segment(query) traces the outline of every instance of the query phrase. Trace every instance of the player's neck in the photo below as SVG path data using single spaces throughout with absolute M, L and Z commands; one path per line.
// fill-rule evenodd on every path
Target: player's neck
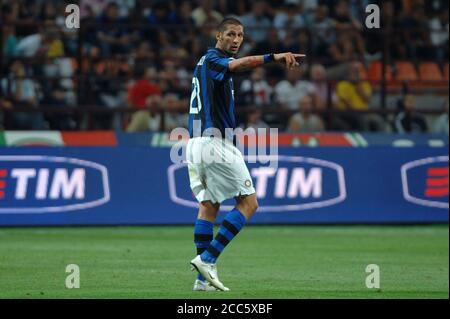
M 221 47 L 220 46 L 219 44 L 216 44 L 215 49 L 217 49 L 221 52 L 228 56 L 232 57 L 234 55 L 232 54 L 231 54 L 226 51 Z

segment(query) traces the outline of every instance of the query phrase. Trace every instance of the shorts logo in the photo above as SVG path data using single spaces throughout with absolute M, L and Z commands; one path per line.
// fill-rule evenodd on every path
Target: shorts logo
M 252 184 L 250 180 L 246 180 L 244 184 L 245 186 L 249 188 L 249 186 L 250 188 Z
M 415 204 L 424 206 L 448 209 L 449 207 L 449 181 L 448 156 L 440 156 L 421 159 L 404 164 L 401 168 L 401 173 L 404 199 Z
M 0 214 L 39 213 L 52 213 L 87 209 L 105 204 L 110 200 L 108 173 L 107 169 L 103 165 L 73 158 L 46 156 L 0 156 Z

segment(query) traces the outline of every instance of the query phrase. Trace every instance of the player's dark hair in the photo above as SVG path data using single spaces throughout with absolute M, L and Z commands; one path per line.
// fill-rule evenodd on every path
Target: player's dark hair
M 221 33 L 225 31 L 229 25 L 238 25 L 243 26 L 241 22 L 238 19 L 229 17 L 230 18 L 227 18 L 223 19 L 217 27 L 217 31 L 221 32 Z

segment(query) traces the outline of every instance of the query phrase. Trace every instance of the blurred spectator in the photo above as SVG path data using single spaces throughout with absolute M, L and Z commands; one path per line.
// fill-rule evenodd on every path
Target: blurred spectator
M 132 38 L 126 24 L 125 25 L 126 19 L 119 16 L 119 7 L 114 1 L 107 4 L 104 13 L 97 18 L 97 43 L 100 45 L 103 55 L 108 57 L 112 54 L 117 54 L 126 53 L 130 48 Z
M 165 60 L 163 69 L 159 73 L 159 83 L 160 87 L 163 92 L 169 92 L 175 93 L 179 95 L 187 95 L 184 93 L 191 89 L 191 83 L 192 79 L 183 66 L 177 66 L 175 60 Z
M 50 38 L 56 35 L 54 32 L 46 32 L 40 31 L 42 32 L 35 33 L 27 36 L 21 39 L 18 43 L 16 47 L 17 56 L 28 57 L 28 58 L 38 56 L 43 56 L 47 51 L 49 44 L 53 42 L 54 38 Z
M 425 117 L 421 114 L 417 112 L 416 107 L 416 97 L 408 93 L 400 102 L 401 112 L 395 117 L 394 124 L 394 128 L 396 132 L 401 133 L 426 133 L 428 130 L 428 126 Z
M 273 90 L 271 86 L 268 83 L 265 78 L 265 69 L 262 67 L 258 67 L 253 70 L 251 74 L 249 79 L 242 81 L 240 89 L 240 93 L 243 97 L 243 104 L 252 104 L 256 106 L 268 106 L 271 102 Z
M 47 81 L 43 94 L 43 98 L 41 102 L 46 105 L 59 108 L 66 108 L 69 106 L 67 102 L 66 95 L 66 91 L 59 81 L 59 79 L 54 79 Z M 76 128 L 76 124 L 71 117 L 67 112 L 57 112 L 46 115 L 46 118 L 49 124 L 49 128 L 52 130 L 72 130 Z
M 176 22 L 177 16 L 175 11 L 170 10 L 169 3 L 164 1 L 158 1 L 152 6 L 152 10 L 150 14 L 147 18 L 147 21 L 152 25 L 158 25 L 162 26 L 166 25 L 175 24 Z
M 223 18 L 222 14 L 217 11 L 213 10 L 213 4 L 211 0 L 198 0 L 198 2 L 199 6 L 192 11 L 191 16 L 194 21 L 196 26 L 198 27 L 203 26 L 206 21 L 212 21 L 212 22 L 217 24 L 221 22 Z
M 256 110 L 247 114 L 247 118 L 246 129 L 248 128 L 252 128 L 256 130 L 260 128 L 269 129 L 269 125 L 262 120 L 262 113 L 260 110 Z
M 104 11 L 106 6 L 110 0 L 80 0 L 80 14 L 81 18 L 84 18 L 92 12 L 95 16 L 97 16 L 101 15 Z
M 287 32 L 286 41 L 287 45 L 287 51 L 295 53 L 307 53 L 307 59 L 309 59 L 308 55 L 311 51 L 312 43 L 309 31 L 306 29 L 298 29 Z
M 281 40 L 284 40 L 286 35 L 286 31 L 291 30 L 297 29 L 301 28 L 305 26 L 305 22 L 301 12 L 299 12 L 296 5 L 291 3 L 286 3 L 288 4 L 283 5 L 281 10 L 275 15 L 273 23 L 274 27 L 279 30 L 278 35 Z
M 336 106 L 338 110 L 347 111 L 347 113 L 333 116 L 332 125 L 333 129 L 338 130 L 354 131 L 355 130 L 383 130 L 384 128 L 382 119 L 372 114 L 361 115 L 356 112 L 361 111 L 365 111 L 369 110 L 369 105 L 372 95 L 372 88 L 369 82 L 360 79 L 360 73 L 361 63 L 357 62 L 353 62 L 348 65 L 348 80 L 338 82 L 336 86 L 336 93 L 338 101 Z
M 331 88 L 328 84 L 326 71 L 323 65 L 315 64 L 311 66 L 310 74 L 311 82 L 314 88 L 315 94 L 315 99 L 314 104 L 317 110 L 324 110 L 330 108 L 334 108 L 337 99 L 334 91 L 330 92 Z M 331 105 L 327 104 L 331 101 Z
M 315 96 L 314 86 L 309 81 L 301 80 L 302 74 L 302 68 L 295 68 L 295 69 L 287 71 L 286 79 L 279 82 L 275 87 L 276 100 L 283 106 L 291 110 L 297 110 L 298 108 L 299 101 L 303 99 L 304 96 L 310 95 Z
M 319 5 L 315 10 L 309 21 L 307 21 L 308 26 L 312 28 L 313 35 L 312 40 L 313 46 L 312 51 L 316 54 L 322 54 L 328 50 L 328 46 L 336 41 L 336 35 L 334 29 L 334 22 L 329 16 L 329 8 L 324 5 Z
M 191 14 L 193 10 L 192 7 L 192 2 L 187 0 L 183 0 L 178 8 L 177 15 L 177 23 L 183 25 L 183 26 L 190 25 L 194 26 L 195 22 Z
M 161 116 L 160 116 L 159 112 L 156 112 L 156 108 L 161 106 L 162 98 L 162 93 L 160 87 L 155 82 L 157 74 L 156 69 L 152 68 L 148 68 L 144 73 L 142 78 L 137 80 L 129 86 L 128 93 L 128 100 L 131 107 L 143 109 L 132 114 L 130 122 L 127 129 L 128 132 L 147 131 L 156 131 L 160 129 Z M 150 111 L 146 109 L 150 107 Z
M 249 5 L 251 1 L 251 0 L 232 1 L 226 0 L 217 0 L 218 3 L 217 7 L 218 11 L 222 13 L 225 17 L 230 15 L 239 16 L 248 11 Z
M 364 45 L 360 42 L 361 38 L 359 37 L 352 37 L 352 34 L 349 32 L 341 32 L 339 34 L 337 42 L 331 45 L 329 48 L 330 59 L 328 63 L 329 67 L 327 71 L 329 78 L 338 80 L 343 78 L 345 76 L 347 67 L 347 63 L 355 60 L 364 61 L 365 56 Z
M 431 30 L 430 38 L 431 36 L 431 42 L 434 47 L 433 49 L 436 53 L 436 58 L 440 61 L 448 61 L 449 53 L 448 46 L 449 48 L 449 13 L 448 9 L 442 11 L 435 17 L 429 21 L 429 27 Z
M 261 42 L 266 38 L 267 30 L 272 25 L 271 21 L 265 16 L 266 6 L 266 2 L 258 0 L 252 4 L 252 10 L 249 14 L 242 16 L 240 20 L 245 27 L 246 36 L 250 37 L 253 41 L 257 42 Z
M 337 28 L 339 32 L 348 32 L 354 28 L 359 30 L 363 29 L 361 23 L 353 16 L 349 6 L 349 2 L 346 0 L 338 0 L 335 6 L 332 17 L 335 22 L 335 28 Z
M 57 29 L 53 27 L 47 31 L 48 45 L 46 55 L 51 58 L 55 58 L 64 56 L 65 52 L 64 49 L 64 45 L 62 41 L 59 33 Z
M 401 56 L 398 58 L 405 59 L 411 58 L 414 59 L 429 59 L 433 58 L 434 53 L 431 42 L 429 30 L 427 29 L 428 23 L 425 13 L 421 5 L 415 5 L 410 13 L 403 13 L 398 22 L 401 29 L 400 34 L 401 32 L 402 42 L 406 49 L 405 56 Z
M 17 55 L 17 48 L 18 40 L 15 34 L 15 27 L 10 25 L 6 25 L 2 27 L 3 35 L 2 40 L 3 38 L 3 53 L 6 58 L 11 58 Z
M 365 0 L 348 0 L 348 5 L 350 16 L 361 26 L 365 23 L 366 15 L 367 17 L 366 11 L 366 7 L 370 4 L 374 2 L 375 1 Z
M 162 105 L 166 111 L 164 119 L 165 119 L 165 131 L 169 132 L 176 128 L 182 127 L 187 128 L 189 115 L 185 111 L 185 107 L 190 102 L 186 99 L 180 99 L 176 94 L 172 93 L 167 93 L 164 97 L 162 101 Z
M 289 120 L 288 124 L 287 131 L 291 133 L 306 132 L 320 132 L 324 130 L 324 124 L 322 119 L 317 115 L 312 113 L 314 108 L 313 105 L 313 101 L 310 96 L 306 96 L 301 99 L 298 108 L 299 112 L 293 115 Z
M 253 49 L 251 54 L 256 55 L 260 55 L 265 54 L 268 52 L 282 52 L 286 51 L 286 49 L 283 41 L 280 41 L 278 34 L 278 32 L 276 28 L 270 28 L 267 33 L 267 38 L 266 38 L 262 41 L 257 43 Z
M 445 113 L 444 113 L 438 117 L 433 126 L 433 131 L 434 133 L 443 134 L 449 135 L 449 100 L 448 97 L 445 103 Z
M 131 62 L 135 70 L 144 70 L 156 64 L 156 54 L 154 49 L 151 43 L 143 40 L 133 52 L 131 56 L 132 62 Z
M 25 77 L 27 76 L 25 67 L 23 63 L 17 60 L 16 60 L 11 63 L 8 76 L 1 80 L 1 88 L 5 97 L 13 103 L 11 105 L 31 108 L 36 108 L 38 104 L 38 88 L 36 83 L 32 79 Z M 12 122 L 7 124 L 7 129 L 38 130 L 44 129 L 44 121 L 41 112 L 15 112 L 12 117 Z

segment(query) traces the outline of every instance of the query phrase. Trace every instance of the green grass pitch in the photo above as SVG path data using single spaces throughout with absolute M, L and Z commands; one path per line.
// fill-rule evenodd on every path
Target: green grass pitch
M 192 292 L 194 273 L 189 270 L 189 261 L 194 255 L 192 227 L 179 226 L 167 227 L 0 228 L 0 298 L 271 298 L 449 298 L 449 225 L 429 226 L 247 226 L 227 248 L 219 259 L 218 266 L 220 279 L 230 288 L 231 292 Z M 367 274 L 364 270 L 368 264 L 377 264 L 380 268 L 380 289 L 367 289 L 365 283 Z M 80 268 L 80 289 L 67 289 L 65 285 L 67 264 L 77 264 Z

